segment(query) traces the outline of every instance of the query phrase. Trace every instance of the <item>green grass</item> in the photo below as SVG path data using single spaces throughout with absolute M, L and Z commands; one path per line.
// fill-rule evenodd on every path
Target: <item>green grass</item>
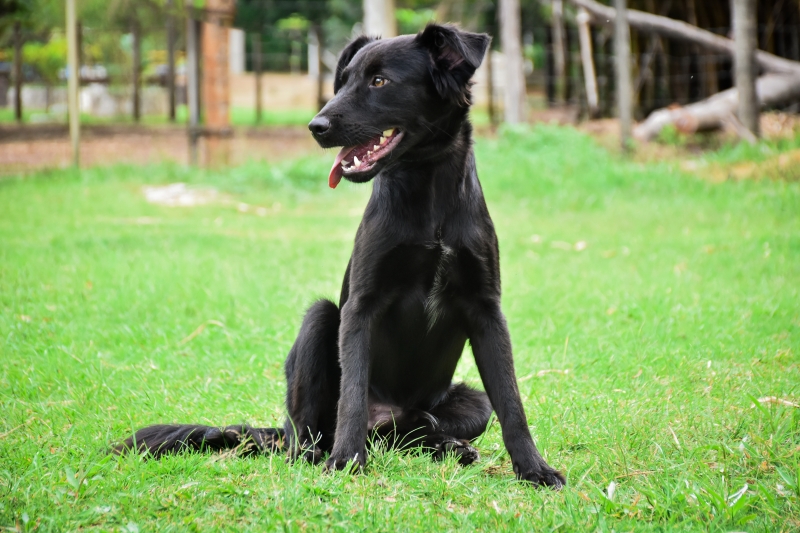
M 364 475 L 324 474 L 319 467 L 286 464 L 280 455 L 251 458 L 187 455 L 156 461 L 105 456 L 106 446 L 137 427 L 154 422 L 278 425 L 283 417 L 283 362 L 306 306 L 319 296 L 336 297 L 369 186 L 342 185 L 333 192 L 324 185 L 331 154 L 271 167 L 254 163 L 219 173 L 192 171 L 176 166 L 132 167 L 49 172 L 0 184 L 0 526 L 37 531 L 90 530 L 134 531 L 239 530 L 324 531 L 552 530 L 575 531 L 795 531 L 800 529 L 800 408 L 757 400 L 769 396 L 800 404 L 800 184 L 773 181 L 708 183 L 677 173 L 672 166 L 625 163 L 573 130 L 542 126 L 532 130 L 512 130 L 475 144 L 481 177 L 500 238 L 505 308 L 515 348 L 517 373 L 532 431 L 547 460 L 567 474 L 569 486 L 559 494 L 516 484 L 495 422 L 477 442 L 482 461 L 463 469 L 450 460 L 436 465 L 420 454 L 374 451 Z M 143 200 L 141 185 L 178 181 L 217 186 L 233 202 L 192 208 L 157 207 Z M 468 349 L 456 375 L 476 385 L 480 380 Z M 268 208 L 266 217 L 238 211 L 237 201 Z M 190 341 L 181 342 L 204 323 L 209 327 Z

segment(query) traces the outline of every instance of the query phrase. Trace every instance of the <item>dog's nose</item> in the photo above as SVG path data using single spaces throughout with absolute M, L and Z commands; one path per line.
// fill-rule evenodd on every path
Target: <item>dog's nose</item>
M 329 130 L 331 125 L 330 121 L 326 118 L 321 116 L 316 116 L 308 125 L 309 130 L 315 135 L 323 135 Z

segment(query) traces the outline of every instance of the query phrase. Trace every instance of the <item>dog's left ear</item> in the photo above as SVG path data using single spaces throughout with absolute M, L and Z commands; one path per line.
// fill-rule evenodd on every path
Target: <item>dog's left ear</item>
M 443 99 L 450 100 L 462 106 L 467 106 L 471 105 L 470 94 L 470 79 L 482 62 L 491 39 L 487 34 L 480 34 L 463 31 L 452 25 L 429 24 L 425 29 L 416 36 L 416 41 L 429 52 L 431 60 L 430 72 L 437 91 Z
M 338 93 L 343 84 L 342 73 L 347 66 L 351 61 L 358 51 L 371 42 L 372 42 L 378 39 L 370 36 L 362 35 L 353 40 L 344 48 L 339 57 L 334 78 L 334 94 Z

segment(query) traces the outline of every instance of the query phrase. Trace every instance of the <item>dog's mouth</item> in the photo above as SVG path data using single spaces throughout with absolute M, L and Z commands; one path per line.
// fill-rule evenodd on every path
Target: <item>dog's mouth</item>
M 360 145 L 344 147 L 337 155 L 329 175 L 329 186 L 335 189 L 341 180 L 342 176 L 353 176 L 366 173 L 372 170 L 379 160 L 390 154 L 403 137 L 403 133 L 397 128 L 391 128 Z

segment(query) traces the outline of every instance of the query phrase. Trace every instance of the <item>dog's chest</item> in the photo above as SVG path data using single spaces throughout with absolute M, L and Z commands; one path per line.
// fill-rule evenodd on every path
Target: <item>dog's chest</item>
M 446 310 L 448 292 L 453 290 L 457 279 L 456 266 L 457 250 L 440 239 L 433 245 L 437 253 L 432 282 L 426 296 L 425 303 L 425 312 L 429 331 Z

